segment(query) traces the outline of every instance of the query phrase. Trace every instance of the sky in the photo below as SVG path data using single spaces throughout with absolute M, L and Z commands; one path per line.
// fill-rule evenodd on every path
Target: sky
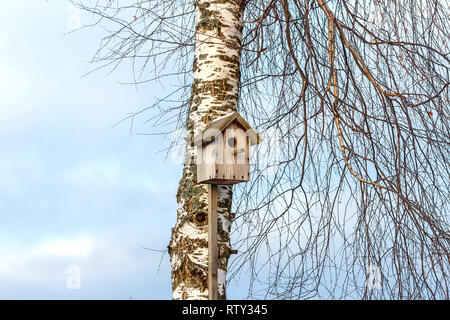
M 129 113 L 150 105 L 154 98 L 165 94 L 161 88 L 149 86 L 136 87 L 119 84 L 130 80 L 131 70 L 125 66 L 110 74 L 103 70 L 82 76 L 95 68 L 87 62 L 92 58 L 100 39 L 100 29 L 91 29 L 68 33 L 74 25 L 74 10 L 67 1 L 24 0 L 2 2 L 0 17 L 0 299 L 171 299 L 170 266 L 167 253 L 149 251 L 143 247 L 166 251 L 171 229 L 175 222 L 177 205 L 175 196 L 182 167 L 167 159 L 162 151 L 168 144 L 158 136 L 131 134 L 128 123 L 111 127 Z M 228 290 L 228 297 L 237 299 L 245 296 L 246 289 L 234 283 Z M 89 18 L 81 13 L 80 19 L 81 25 Z M 145 132 L 146 127 L 137 122 L 140 132 Z

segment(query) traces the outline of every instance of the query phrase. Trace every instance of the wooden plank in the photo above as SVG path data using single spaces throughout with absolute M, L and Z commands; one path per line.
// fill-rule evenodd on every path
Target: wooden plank
M 205 146 L 199 153 L 200 156 L 197 159 L 198 163 L 197 164 L 197 183 L 208 183 L 205 181 L 217 178 L 216 177 L 216 157 L 217 157 L 216 153 L 217 145 L 222 143 L 220 141 L 216 141 L 212 143 Z
M 218 231 L 217 222 L 217 206 L 218 194 L 217 185 L 211 185 L 211 183 L 208 187 L 208 282 L 209 300 L 218 300 L 218 273 L 217 269 L 218 265 L 217 260 L 218 260 L 217 231 Z

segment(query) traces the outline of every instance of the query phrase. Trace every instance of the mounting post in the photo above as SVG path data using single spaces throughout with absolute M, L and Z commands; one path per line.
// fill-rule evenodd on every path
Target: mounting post
M 218 262 L 217 264 L 218 256 L 217 234 L 218 228 L 217 223 L 217 208 L 218 192 L 217 185 L 209 184 L 208 189 L 208 292 L 208 296 L 209 300 L 218 300 Z

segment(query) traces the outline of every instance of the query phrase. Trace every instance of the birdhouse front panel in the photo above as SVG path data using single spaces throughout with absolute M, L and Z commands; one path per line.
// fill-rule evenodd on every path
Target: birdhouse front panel
M 203 146 L 201 152 L 202 160 L 197 170 L 198 183 L 219 184 L 233 184 L 250 181 L 250 168 L 249 161 L 250 141 L 243 128 L 237 123 L 233 122 L 226 127 L 222 132 L 216 135 L 213 141 Z
M 197 182 L 208 184 L 233 184 L 250 181 L 250 146 L 259 143 L 259 136 L 237 112 L 232 113 L 217 119 L 210 123 L 200 135 L 194 138 L 194 143 L 197 147 Z

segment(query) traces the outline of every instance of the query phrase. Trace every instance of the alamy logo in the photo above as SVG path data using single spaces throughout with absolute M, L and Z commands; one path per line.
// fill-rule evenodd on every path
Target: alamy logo
M 381 279 L 381 272 L 379 267 L 374 265 L 370 265 L 368 269 L 367 276 L 366 285 L 368 289 L 372 290 L 377 289 L 375 290 L 381 289 L 382 284 Z
M 80 9 L 74 6 L 70 6 L 67 8 L 67 12 L 69 15 L 68 19 L 67 17 L 66 25 L 69 30 L 75 30 L 80 28 L 81 26 L 81 13 Z
M 67 289 L 72 290 L 79 290 L 81 287 L 81 274 L 80 267 L 76 265 L 72 265 L 67 268 L 66 273 L 70 275 L 67 279 L 66 283 Z

